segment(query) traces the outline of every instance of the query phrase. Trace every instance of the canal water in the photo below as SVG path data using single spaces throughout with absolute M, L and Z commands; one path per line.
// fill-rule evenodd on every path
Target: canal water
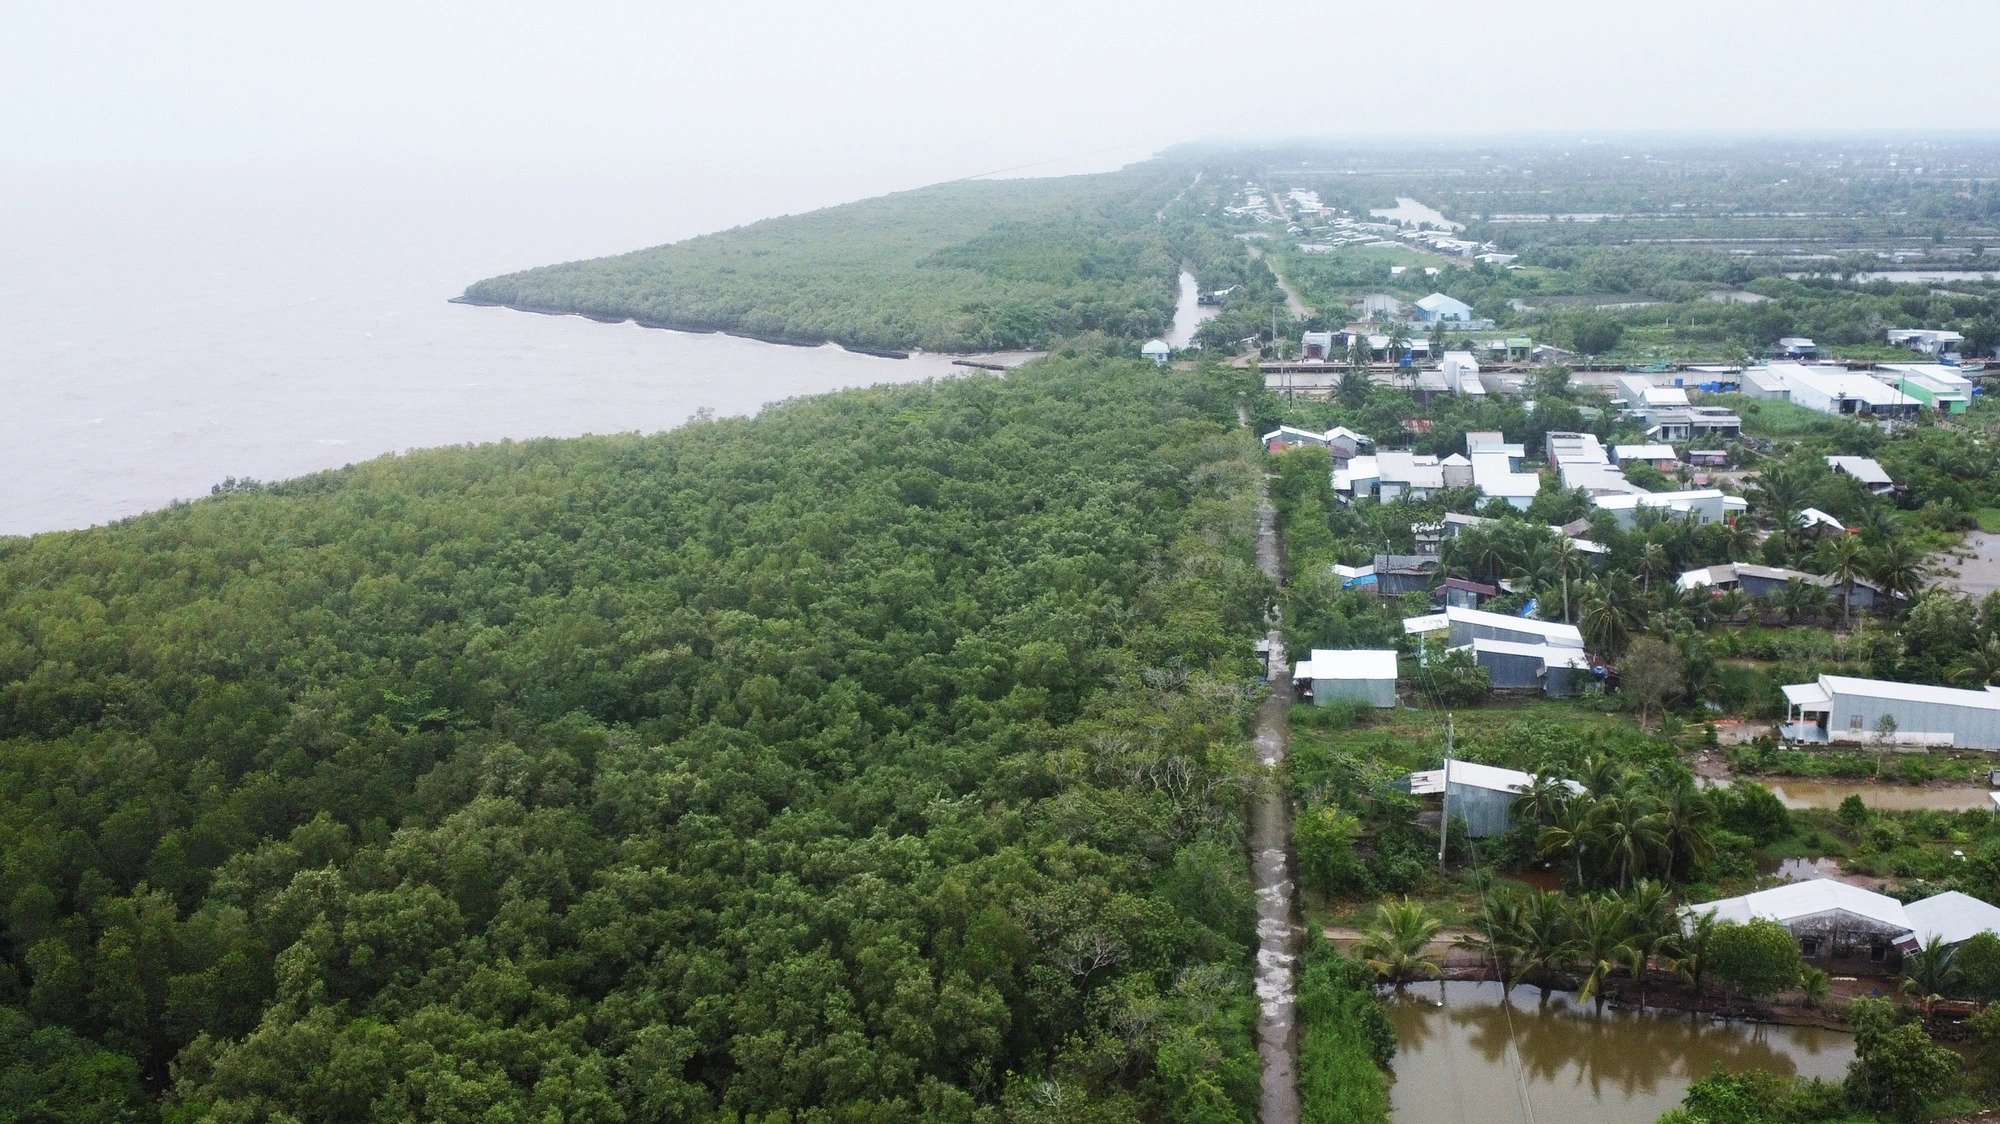
M 1767 786 L 1789 809 L 1836 808 L 1850 795 L 1859 794 L 1867 807 L 1885 811 L 1938 810 L 1943 811 L 1993 811 L 1995 806 L 1986 788 L 1969 786 L 1931 787 L 1913 785 L 1854 782 L 1785 780 L 1768 782 Z
M 1179 275 L 1177 303 L 1172 327 L 1165 340 L 1177 350 L 1188 347 L 1200 325 L 1219 311 L 1217 306 L 1199 304 L 1200 292 L 1197 279 L 1190 271 L 1182 270 Z
M 1544 1005 L 1535 987 L 1517 987 L 1505 1006 L 1500 983 L 1450 982 L 1414 985 L 1386 1001 L 1399 1041 L 1390 1100 L 1395 1124 L 1592 1122 L 1596 1124 L 1649 1124 L 1679 1104 L 1689 1085 L 1719 1067 L 1732 1072 L 1760 1069 L 1786 1075 L 1842 1080 L 1854 1053 L 1851 1034 L 1817 1028 L 1735 1023 L 1676 1013 L 1606 1010 L 1600 1015 L 1568 993 L 1554 992 Z

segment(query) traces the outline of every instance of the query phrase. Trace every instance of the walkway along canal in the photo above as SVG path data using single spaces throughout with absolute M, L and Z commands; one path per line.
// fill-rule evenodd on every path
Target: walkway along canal
M 1292 809 L 1280 772 L 1288 750 L 1288 719 L 1292 690 L 1283 636 L 1275 618 L 1269 631 L 1268 695 L 1258 709 L 1254 742 L 1261 768 L 1250 811 L 1249 842 L 1257 909 L 1259 943 L 1254 984 L 1259 1004 L 1257 1035 L 1262 1068 L 1260 1121 L 1264 1124 L 1298 1124 L 1301 1110 L 1297 1085 L 1295 1016 L 1297 947 L 1301 929 L 1297 921 L 1289 858 L 1292 833 Z M 1260 569 L 1275 582 L 1283 581 L 1275 512 L 1267 488 L 1259 503 L 1257 556 Z

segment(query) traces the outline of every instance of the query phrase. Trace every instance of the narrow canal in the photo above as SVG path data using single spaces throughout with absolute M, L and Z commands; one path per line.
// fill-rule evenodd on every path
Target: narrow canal
M 1261 1124 L 1296 1124 L 1301 1119 L 1296 1070 L 1295 971 L 1299 932 L 1289 862 L 1293 812 L 1280 773 L 1288 748 L 1288 716 L 1292 690 L 1282 631 L 1274 623 L 1267 636 L 1271 646 L 1268 661 L 1269 695 L 1259 707 L 1254 744 L 1261 767 L 1259 785 L 1250 810 L 1249 841 L 1257 909 L 1259 943 L 1254 985 L 1259 1004 L 1257 1031 L 1262 1070 Z M 1260 570 L 1282 584 L 1282 565 L 1274 510 L 1267 496 L 1260 500 L 1257 554 Z
M 1451 982 L 1413 985 L 1385 1000 L 1400 1040 L 1390 1097 L 1395 1124 L 1476 1121 L 1486 1124 L 1587 1121 L 1597 1124 L 1649 1124 L 1680 1103 L 1689 1085 L 1719 1068 L 1732 1072 L 1760 1069 L 1783 1075 L 1842 1080 L 1854 1053 L 1851 1034 L 1818 1028 L 1725 1022 L 1675 1012 L 1605 1010 L 1600 1015 L 1565 991 L 1553 993 L 1545 1004 L 1534 986 L 1515 987 L 1506 1006 L 1498 983 Z

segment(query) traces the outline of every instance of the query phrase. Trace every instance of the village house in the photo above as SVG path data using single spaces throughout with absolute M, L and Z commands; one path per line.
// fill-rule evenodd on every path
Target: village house
M 1674 517 L 1690 519 L 1701 525 L 1723 521 L 1747 510 L 1747 501 L 1712 488 L 1664 492 L 1642 492 L 1593 496 L 1593 505 L 1614 515 L 1621 529 L 1629 530 L 1636 524 L 1638 510 L 1655 509 Z
M 1716 594 L 1739 589 L 1746 597 L 1768 599 L 1781 594 L 1789 583 L 1797 581 L 1829 589 L 1837 600 L 1843 597 L 1839 584 L 1833 578 L 1791 569 L 1743 563 L 1730 563 L 1689 570 L 1679 575 L 1676 585 L 1683 593 L 1705 588 Z M 1855 610 L 1874 610 L 1890 600 L 1877 584 L 1864 578 L 1856 577 L 1847 604 Z
M 1592 666 L 1582 648 L 1544 643 L 1533 643 L 1476 637 L 1468 645 L 1476 664 L 1488 671 L 1490 687 L 1502 690 L 1536 689 L 1551 697 L 1573 697 L 1592 676 Z
M 1379 708 L 1391 708 L 1396 705 L 1397 653 L 1393 650 L 1337 650 L 1313 649 L 1310 658 L 1299 662 L 1291 674 L 1301 698 L 1308 698 L 1317 706 L 1326 706 L 1337 701 L 1355 702 Z
M 1463 818 L 1469 838 L 1488 838 L 1505 833 L 1514 823 L 1513 804 L 1536 781 L 1533 775 L 1515 770 L 1453 759 L 1444 768 L 1414 772 L 1404 782 L 1413 796 L 1441 796 L 1442 813 L 1453 818 Z M 1576 781 L 1564 779 L 1563 783 L 1572 793 L 1584 791 Z
M 1843 368 L 1774 362 L 1768 367 L 1787 387 L 1791 403 L 1831 415 L 1869 417 L 1885 420 L 1906 419 L 1915 415 L 1923 406 L 1918 400 L 1872 376 L 1847 371 Z
M 1406 635 L 1426 637 L 1441 636 L 1453 648 L 1470 646 L 1477 638 L 1582 650 L 1584 646 L 1580 631 L 1574 625 L 1447 605 L 1442 612 L 1405 619 L 1403 623 Z
M 1871 458 L 1852 456 L 1826 456 L 1825 463 L 1836 472 L 1847 475 L 1859 481 L 1865 489 L 1874 495 L 1886 495 L 1895 491 L 1895 484 L 1889 475 L 1877 461 Z
M 1956 352 L 1965 337 L 1957 331 L 1929 329 L 1890 329 L 1885 333 L 1888 345 L 1935 356 Z
M 1901 955 L 1918 947 L 1905 906 L 1894 898 L 1832 879 L 1821 878 L 1791 882 L 1764 891 L 1687 906 L 1686 917 L 1712 916 L 1719 922 L 1743 924 L 1755 919 L 1770 920 L 1786 928 L 1799 942 L 1801 954 L 1809 960 L 1864 960 L 1886 971 L 1898 970 Z
M 1473 310 L 1470 305 L 1442 293 L 1434 292 L 1417 301 L 1415 306 L 1418 319 L 1427 324 L 1441 322 L 1470 322 L 1473 318 Z
M 1673 447 L 1668 444 L 1628 444 L 1614 445 L 1612 453 L 1612 460 L 1621 470 L 1636 462 L 1647 464 L 1663 473 L 1671 474 L 1679 468 L 1680 461 Z
M 1141 347 L 1141 353 L 1143 357 L 1154 362 L 1156 366 L 1164 366 L 1170 361 L 1172 353 L 1172 347 L 1163 340 L 1155 338 L 1148 341 Z
M 1788 705 L 1788 721 L 1780 727 L 1780 735 L 1788 740 L 1809 743 L 1884 744 L 1990 750 L 2000 750 L 2000 687 L 1972 690 L 1823 674 L 1814 682 L 1783 686 Z
M 1908 364 L 1879 364 L 1874 371 L 1875 377 L 1893 386 L 1930 408 L 1949 414 L 1959 414 L 1966 411 L 1975 392 L 1972 382 L 1957 368 L 1936 363 L 1912 363 Z

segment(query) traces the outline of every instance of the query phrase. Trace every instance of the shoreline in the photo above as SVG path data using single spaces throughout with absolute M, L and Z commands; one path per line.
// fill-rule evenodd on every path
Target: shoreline
M 643 328 L 707 335 L 720 334 L 776 345 L 812 349 L 832 345 L 850 353 L 884 359 L 907 360 L 915 353 L 947 357 L 958 365 L 998 371 L 1009 369 L 1008 365 L 973 361 L 979 358 L 1005 354 L 1024 354 L 1033 357 L 1044 353 L 1031 351 L 916 352 L 854 344 L 830 338 L 815 339 L 783 336 L 694 321 L 657 320 L 627 315 L 597 314 L 566 308 L 546 307 L 483 299 L 463 294 L 448 299 L 447 303 L 478 307 L 500 308 L 546 316 L 573 316 L 603 324 L 631 323 Z

